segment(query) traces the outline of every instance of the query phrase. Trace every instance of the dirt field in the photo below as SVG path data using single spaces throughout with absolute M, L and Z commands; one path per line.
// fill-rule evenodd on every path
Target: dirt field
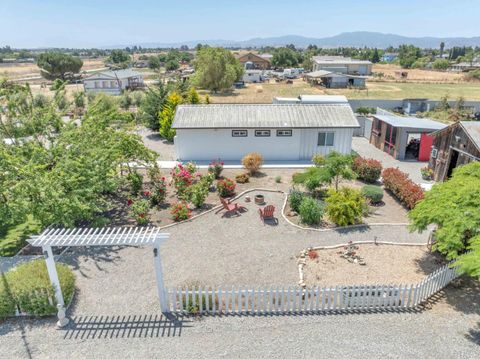
M 379 284 L 397 284 L 416 283 L 435 270 L 444 263 L 441 258 L 428 252 L 427 248 L 423 246 L 373 245 L 375 244 L 360 244 L 357 254 L 364 259 L 366 265 L 360 265 L 349 262 L 338 254 L 343 248 L 323 250 L 318 250 L 318 259 L 307 258 L 307 263 L 304 268 L 305 281 L 308 286 L 317 285 Z
M 40 71 L 38 67 L 35 63 L 11 64 L 0 63 L 0 77 L 5 77 L 9 79 L 16 79 L 25 78 L 36 77 L 40 76 Z M 87 71 L 105 67 L 104 66 L 104 61 L 103 57 L 98 59 L 91 59 L 83 60 L 84 64 L 83 63 L 82 71 Z
M 419 82 L 457 82 L 461 82 L 465 80 L 464 75 L 460 73 L 452 72 L 437 71 L 433 70 L 411 69 L 402 69 L 399 65 L 387 64 L 374 64 L 373 67 L 373 73 L 383 73 L 384 77 L 381 81 L 390 80 L 394 81 L 396 80 L 400 80 L 399 76 L 395 72 L 401 71 L 409 73 L 408 74 L 406 81 Z

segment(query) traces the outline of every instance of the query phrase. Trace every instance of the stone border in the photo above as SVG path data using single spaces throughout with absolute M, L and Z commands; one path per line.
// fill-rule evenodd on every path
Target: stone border
M 376 244 L 406 246 L 428 246 L 428 241 L 425 243 L 400 243 L 385 241 L 353 241 L 342 244 L 338 244 L 330 246 L 323 246 L 309 247 L 301 251 L 297 261 L 298 268 L 299 274 L 299 280 L 298 284 L 303 288 L 306 289 L 306 284 L 304 280 L 304 268 L 306 264 L 306 257 L 309 251 L 314 250 L 323 250 L 334 249 L 342 247 L 349 244 Z

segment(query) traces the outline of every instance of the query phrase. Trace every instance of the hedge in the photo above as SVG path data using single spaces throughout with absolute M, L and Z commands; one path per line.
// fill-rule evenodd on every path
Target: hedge
M 395 197 L 409 209 L 413 209 L 418 202 L 423 199 L 424 195 L 422 188 L 417 184 L 410 179 L 407 174 L 401 171 L 397 168 L 386 168 L 382 173 L 383 181 L 385 189 L 389 190 Z
M 55 314 L 57 311 L 53 285 L 51 285 L 46 266 L 44 260 L 37 260 L 22 264 L 5 273 L 4 279 L 0 287 L 0 316 L 9 316 L 15 314 L 15 307 L 19 307 L 21 311 L 27 314 L 37 316 Z M 57 272 L 59 277 L 60 283 L 65 302 L 69 303 L 73 297 L 75 285 L 75 278 L 73 273 L 69 267 L 63 264 L 56 264 Z M 11 309 L 12 303 L 13 299 L 13 313 Z
M 382 171 L 382 166 L 380 161 L 373 159 L 369 159 L 358 156 L 360 157 L 355 157 L 352 168 L 357 175 L 359 179 L 364 181 L 368 183 L 373 183 L 377 182 L 380 178 Z

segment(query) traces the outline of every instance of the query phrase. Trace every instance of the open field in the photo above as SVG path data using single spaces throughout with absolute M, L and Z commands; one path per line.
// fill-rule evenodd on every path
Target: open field
M 24 78 L 36 77 L 40 76 L 40 71 L 38 67 L 35 63 L 24 63 L 18 64 L 0 63 L 0 77 L 5 77 L 10 80 Z M 96 69 L 104 68 L 104 58 L 99 58 L 97 59 L 91 59 L 83 60 L 84 64 L 83 63 L 82 71 L 88 71 Z
M 403 82 L 367 82 L 367 90 L 349 89 L 328 89 L 321 87 L 313 87 L 299 79 L 290 84 L 273 82 L 261 84 L 248 84 L 244 89 L 235 89 L 232 93 L 224 94 L 211 94 L 210 96 L 213 103 L 271 103 L 274 97 L 296 97 L 302 94 L 307 95 L 344 95 L 350 99 L 393 99 L 416 98 L 427 98 L 435 100 L 439 100 L 447 94 L 449 98 L 454 99 L 462 96 L 467 100 L 480 100 L 480 82 L 450 83 L 425 83 Z
M 430 70 L 416 69 L 402 69 L 399 65 L 387 64 L 373 64 L 373 73 L 383 73 L 387 77 L 392 77 L 391 80 L 398 79 L 396 73 L 394 72 L 401 71 L 408 73 L 407 81 L 420 82 L 461 82 L 465 80 L 464 74 L 460 73 L 452 72 Z M 383 78 L 382 81 L 389 80 L 384 78 Z

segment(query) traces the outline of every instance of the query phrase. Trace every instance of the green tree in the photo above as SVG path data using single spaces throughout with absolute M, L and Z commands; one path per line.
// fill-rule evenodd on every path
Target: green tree
M 421 57 L 421 49 L 412 45 L 401 45 L 399 49 L 399 52 L 398 57 L 400 65 L 404 68 L 411 68 L 414 63 Z
M 168 97 L 159 116 L 160 120 L 160 135 L 168 141 L 172 141 L 175 135 L 175 130 L 171 128 L 176 109 L 177 106 L 182 103 L 182 98 L 177 92 L 172 92 Z
M 380 56 L 377 48 L 376 47 L 373 51 L 373 53 L 370 60 L 372 63 L 376 63 L 380 62 Z
M 79 57 L 74 57 L 70 55 L 58 52 L 47 52 L 39 55 L 37 59 L 37 64 L 41 71 L 41 75 L 48 80 L 53 80 L 57 79 L 66 80 L 70 79 L 75 74 L 79 72 L 83 65 L 83 61 Z
M 217 92 L 231 87 L 235 81 L 239 80 L 242 77 L 244 70 L 239 62 L 230 51 L 222 48 L 203 47 L 197 52 L 197 56 L 194 62 L 195 72 L 193 77 L 193 81 L 196 86 Z
M 448 60 L 444 59 L 436 59 L 433 64 L 433 68 L 437 70 L 445 70 L 450 66 L 450 62 Z
M 411 225 L 411 230 L 426 230 L 429 225 L 436 225 L 437 229 L 435 233 L 436 241 L 434 245 L 434 249 L 445 255 L 449 259 L 459 259 L 455 264 L 461 272 L 478 277 L 480 274 L 480 162 L 473 162 L 454 170 L 452 178 L 445 182 L 434 185 L 431 190 L 425 193 L 425 197 L 409 214 Z
M 145 96 L 140 106 L 140 117 L 146 125 L 150 129 L 157 131 L 159 130 L 159 115 L 162 110 L 168 95 L 168 88 L 161 82 L 159 82 L 154 85 L 148 87 L 145 93 Z
M 157 56 L 151 56 L 148 60 L 148 64 L 149 68 L 153 70 L 157 70 L 160 69 L 162 63 L 161 62 L 159 57 Z
M 341 179 L 350 180 L 356 178 L 355 172 L 352 170 L 353 160 L 352 155 L 344 155 L 339 153 L 335 151 L 331 151 L 325 158 L 324 167 L 329 174 L 331 179 L 334 184 L 336 190 L 338 191 L 338 186 Z
M 165 67 L 167 71 L 174 71 L 178 69 L 179 68 L 179 64 L 178 61 L 171 59 L 166 62 Z
M 187 95 L 187 103 L 192 104 L 199 104 L 200 102 L 200 98 L 197 92 L 194 87 L 191 87 Z
M 441 59 L 444 53 L 445 45 L 445 43 L 443 41 L 440 43 L 440 55 Z
M 290 48 L 286 47 L 282 47 L 275 50 L 273 54 L 272 61 L 272 65 L 278 67 L 297 67 L 301 59 L 299 54 L 294 50 Z
M 130 63 L 131 59 L 129 53 L 123 50 L 117 49 L 111 51 L 109 56 L 106 61 L 110 63 L 114 66 L 112 67 L 121 68 L 127 68 Z

